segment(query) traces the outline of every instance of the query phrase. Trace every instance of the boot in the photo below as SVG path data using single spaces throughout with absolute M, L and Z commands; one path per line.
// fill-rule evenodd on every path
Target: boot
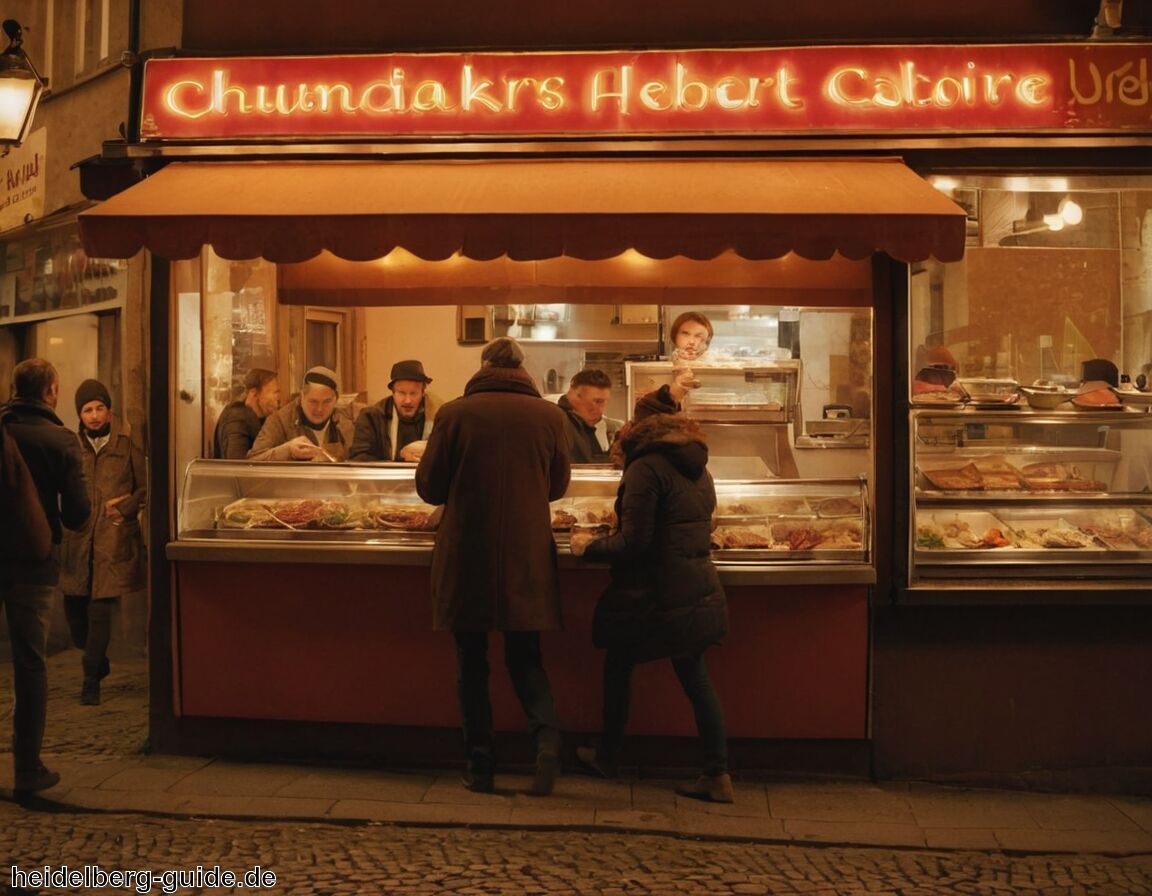
M 35 769 L 27 771 L 17 771 L 14 781 L 13 793 L 17 800 L 25 799 L 40 791 L 48 789 L 56 785 L 60 780 L 60 774 L 49 770 L 41 763 Z
M 734 803 L 734 791 L 730 775 L 726 773 L 716 775 L 702 775 L 692 784 L 679 786 L 674 789 L 678 795 L 709 802 L 724 803 Z
M 106 655 L 100 662 L 98 672 L 98 677 L 101 681 L 110 674 L 110 663 Z
M 79 702 L 83 705 L 99 705 L 101 702 L 100 685 L 100 678 L 96 676 L 85 675 L 83 681 Z
M 560 770 L 559 758 L 556 752 L 547 749 L 540 751 L 537 755 L 533 782 L 528 792 L 535 796 L 547 796 L 552 793 Z

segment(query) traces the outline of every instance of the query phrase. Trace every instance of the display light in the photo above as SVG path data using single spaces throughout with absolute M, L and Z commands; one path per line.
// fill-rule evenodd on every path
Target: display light
M 8 19 L 3 22 L 2 27 L 9 40 L 9 45 L 0 56 L 0 145 L 7 149 L 21 144 L 31 128 L 39 100 L 46 86 L 45 82 L 22 47 L 23 28 L 16 20 Z
M 1064 197 L 1058 205 L 1058 213 L 1064 223 L 1070 226 L 1074 226 L 1080 224 L 1083 220 L 1083 208 L 1076 202 L 1069 197 Z

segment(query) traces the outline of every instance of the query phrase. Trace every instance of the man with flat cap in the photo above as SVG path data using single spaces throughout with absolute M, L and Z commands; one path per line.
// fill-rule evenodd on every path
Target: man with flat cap
M 352 419 L 345 411 L 337 407 L 339 388 L 335 371 L 317 365 L 306 372 L 299 395 L 267 417 L 247 458 L 253 460 L 286 460 L 309 461 L 316 459 L 341 461 L 346 459 L 354 430 Z
M 434 399 L 425 390 L 432 379 L 426 375 L 420 360 L 404 360 L 393 364 L 388 388 L 391 394 L 372 406 L 365 408 L 358 416 L 349 457 L 353 461 L 396 461 L 416 463 L 421 459 L 438 407 Z

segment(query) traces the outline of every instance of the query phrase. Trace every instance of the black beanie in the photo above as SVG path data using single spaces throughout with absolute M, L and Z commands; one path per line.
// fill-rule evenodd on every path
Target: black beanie
M 86 403 L 99 400 L 104 403 L 107 408 L 112 409 L 112 401 L 108 390 L 102 383 L 94 379 L 86 379 L 78 386 L 75 396 L 75 405 L 78 416 Z

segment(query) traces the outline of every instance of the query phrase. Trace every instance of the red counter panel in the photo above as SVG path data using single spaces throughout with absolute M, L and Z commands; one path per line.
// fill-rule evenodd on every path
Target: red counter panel
M 452 635 L 431 630 L 428 568 L 413 566 L 180 562 L 176 566 L 177 638 L 176 673 L 183 715 L 196 716 L 451 727 L 458 726 Z M 731 738 L 865 738 L 866 732 L 867 676 L 867 588 L 863 586 L 789 586 L 785 588 L 729 588 L 730 633 L 724 645 L 709 652 L 710 669 L 724 704 Z M 591 569 L 562 572 L 565 631 L 544 634 L 545 659 L 565 731 L 591 731 L 599 729 L 601 653 L 590 644 L 592 607 L 607 582 L 607 571 Z M 693 735 L 692 713 L 667 662 L 653 662 L 636 669 L 630 734 Z M 490 651 L 495 720 L 498 730 L 523 731 L 524 720 L 503 668 L 500 637 L 494 634 Z

